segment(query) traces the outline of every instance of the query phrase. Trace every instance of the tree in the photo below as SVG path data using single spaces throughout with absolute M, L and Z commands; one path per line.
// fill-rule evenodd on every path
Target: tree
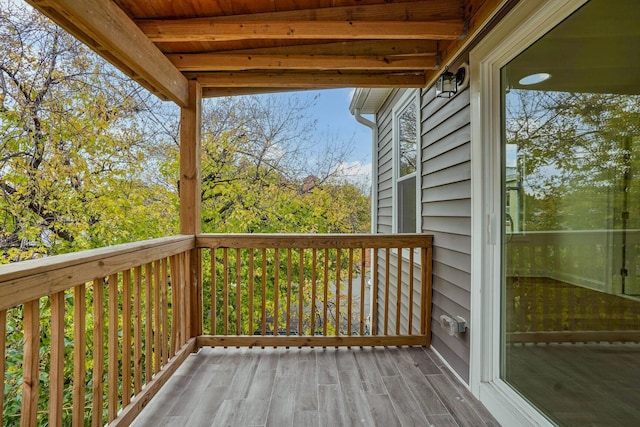
M 263 96 L 259 97 L 227 98 L 205 105 L 203 118 L 202 167 L 202 188 L 203 228 L 205 232 L 339 232 L 364 232 L 368 230 L 369 202 L 363 191 L 348 181 L 348 171 L 343 169 L 344 160 L 349 151 L 349 142 L 328 138 L 324 140 L 315 135 L 315 121 L 307 113 L 314 100 L 296 97 Z
M 165 219 L 175 217 L 174 195 L 149 172 L 156 160 L 150 154 L 162 147 L 163 139 L 151 134 L 150 113 L 158 105 L 152 96 L 97 57 L 72 37 L 30 8 L 8 1 L 0 12 L 0 41 L 4 48 L 0 61 L 0 220 L 2 224 L 0 239 L 1 262 L 9 262 L 44 254 L 52 254 L 164 235 L 175 229 L 175 225 Z
M 622 223 L 621 216 L 624 210 L 634 222 L 640 217 L 640 207 L 637 196 L 640 183 L 640 174 L 633 173 L 640 165 L 640 141 L 637 136 L 640 132 L 640 97 L 633 95 L 590 93 L 576 93 L 512 90 L 507 96 L 506 136 L 508 144 L 517 145 L 517 163 L 523 184 L 527 230 L 585 230 L 635 228 L 640 224 Z

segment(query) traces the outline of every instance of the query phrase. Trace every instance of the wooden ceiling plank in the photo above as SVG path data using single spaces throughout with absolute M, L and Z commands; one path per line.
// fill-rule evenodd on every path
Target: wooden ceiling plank
M 314 69 L 335 70 L 418 70 L 433 69 L 438 66 L 436 56 L 348 56 L 326 55 L 253 55 L 231 54 L 200 54 L 178 55 L 166 55 L 172 63 L 181 71 L 224 71 L 247 70 L 310 70 Z
M 330 20 L 335 21 L 368 20 L 427 21 L 458 19 L 463 19 L 463 0 L 422 0 L 420 1 L 398 1 L 375 4 L 363 4 L 344 6 L 319 7 L 297 6 L 297 10 L 287 10 L 250 13 L 229 13 L 225 15 L 217 14 L 214 19 L 222 21 L 226 20 L 253 21 L 309 21 L 316 20 L 321 21 Z M 175 12 L 172 8 L 172 19 L 180 19 L 182 16 L 175 16 Z M 243 3 L 242 1 L 233 0 L 236 5 Z M 248 4 L 254 0 L 246 0 Z
M 388 87 L 425 87 L 425 77 L 423 73 L 373 73 L 311 72 L 274 72 L 270 73 L 246 72 L 220 72 L 218 73 L 201 73 L 185 74 L 189 79 L 197 79 L 203 87 L 210 87 L 223 88 L 227 87 L 246 88 L 324 88 L 365 87 L 369 88 Z
M 235 21 L 222 21 L 211 18 L 165 21 L 139 21 L 140 29 L 154 42 L 180 42 L 267 39 L 342 39 L 346 40 L 383 39 L 455 40 L 464 33 L 464 24 L 462 20 L 423 22 L 385 21 L 264 21 L 257 22 Z
M 307 55 L 311 53 L 318 55 L 370 56 L 375 55 L 437 55 L 438 49 L 438 42 L 433 40 L 354 40 L 349 41 L 339 40 L 328 42 L 320 42 L 306 41 L 303 45 L 299 39 L 294 41 L 283 41 L 277 47 L 264 47 L 243 49 L 235 47 L 230 49 L 227 42 L 209 43 L 208 53 L 244 54 L 249 55 Z M 176 52 L 164 52 L 166 53 L 180 54 L 201 53 L 200 51 L 192 51 L 185 50 Z M 165 44 L 161 44 L 161 50 Z
M 110 0 L 26 0 L 35 8 L 53 20 L 64 29 L 77 36 L 91 48 L 138 81 L 147 82 L 146 86 L 183 106 L 187 105 L 189 97 L 188 82 L 184 77 L 121 9 Z

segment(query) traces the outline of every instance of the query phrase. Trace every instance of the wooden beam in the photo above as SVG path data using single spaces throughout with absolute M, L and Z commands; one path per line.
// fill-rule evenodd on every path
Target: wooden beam
M 197 81 L 189 81 L 189 103 L 187 107 L 183 107 L 181 111 L 180 142 L 180 185 L 179 189 L 180 201 L 180 226 L 181 234 L 195 235 L 200 233 L 201 226 L 200 173 L 200 141 L 201 119 L 201 87 Z
M 80 39 L 96 52 L 119 68 L 126 74 L 139 81 L 150 90 L 183 106 L 188 104 L 188 85 L 186 80 L 181 74 L 125 13 L 111 0 L 26 0 L 33 6 L 67 31 Z
M 261 94 L 278 93 L 313 90 L 319 90 L 324 88 L 313 87 L 305 88 L 280 88 L 276 87 L 264 88 L 259 87 L 257 88 L 238 88 L 230 87 L 226 88 L 204 87 L 202 90 L 202 98 L 208 98 L 237 96 L 256 95 Z
M 191 42 L 258 39 L 341 39 L 345 40 L 370 39 L 397 39 L 456 40 L 464 33 L 464 24 L 462 20 L 422 22 L 390 21 L 264 21 L 257 22 L 237 21 L 222 21 L 215 18 L 198 18 L 194 19 L 138 21 L 141 30 L 154 42 Z
M 481 33 L 484 28 L 499 11 L 504 6 L 512 0 L 471 0 L 466 3 L 465 16 L 469 16 L 469 21 L 467 35 L 463 38 L 450 42 L 442 52 L 442 62 L 443 66 L 447 66 L 457 59 L 461 52 L 467 50 Z M 436 80 L 440 75 L 440 71 L 432 71 L 427 73 L 427 82 L 429 87 L 434 84 Z
M 215 53 L 213 54 L 177 54 L 167 55 L 170 61 L 181 71 L 226 71 L 249 70 L 308 70 L 312 69 L 319 70 L 343 70 L 347 69 L 356 70 L 419 70 L 432 69 L 438 66 L 436 56 L 348 56 L 326 55 L 263 55 L 221 54 Z
M 357 73 L 347 73 L 336 71 L 334 72 L 273 72 L 269 73 L 249 72 L 239 72 L 201 73 L 187 74 L 187 78 L 196 79 L 204 87 L 215 87 L 219 88 L 230 87 L 257 88 L 268 88 L 272 87 L 283 88 L 305 88 L 314 87 L 319 89 L 353 87 L 379 88 L 400 87 L 425 87 L 425 77 L 423 72 L 409 73 L 369 73 L 365 72 Z

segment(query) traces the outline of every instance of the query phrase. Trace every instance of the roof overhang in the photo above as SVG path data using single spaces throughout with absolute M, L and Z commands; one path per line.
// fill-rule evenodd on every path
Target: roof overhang
M 394 89 L 388 88 L 358 88 L 354 90 L 351 100 L 349 109 L 352 115 L 358 113 L 364 114 L 376 114 Z
M 203 88 L 203 96 L 216 96 L 344 87 L 373 88 L 372 97 L 379 89 L 428 86 L 503 4 L 506 0 L 342 0 L 337 7 L 334 0 L 244 0 L 205 2 L 194 0 L 174 0 L 170 2 L 143 2 L 135 0 L 26 0 L 127 74 L 157 95 L 183 106 L 188 104 L 188 80 L 198 80 Z

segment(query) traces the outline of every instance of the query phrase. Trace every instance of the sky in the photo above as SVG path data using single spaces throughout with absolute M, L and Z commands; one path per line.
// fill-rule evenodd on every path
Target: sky
M 347 164 L 343 166 L 348 170 L 352 179 L 366 188 L 370 188 L 372 142 L 372 133 L 369 128 L 357 122 L 349 109 L 353 88 L 313 91 L 294 92 L 278 96 L 296 96 L 313 97 L 318 95 L 315 104 L 311 112 L 317 119 L 317 137 L 322 138 L 328 135 L 337 137 L 346 141 L 353 140 L 353 149 L 347 160 Z M 365 116 L 371 120 L 374 118 Z

